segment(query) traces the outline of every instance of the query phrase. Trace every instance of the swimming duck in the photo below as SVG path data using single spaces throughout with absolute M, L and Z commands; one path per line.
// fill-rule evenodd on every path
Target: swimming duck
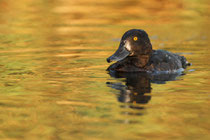
M 113 55 L 108 58 L 107 59 L 108 64 L 109 63 L 113 61 L 117 61 L 117 62 L 109 66 L 107 70 L 109 71 L 126 72 L 158 72 L 162 71 L 173 72 L 181 69 L 185 69 L 191 63 L 188 63 L 185 57 L 165 50 L 154 50 L 152 49 L 152 45 L 149 38 L 147 33 L 143 30 L 139 29 L 131 29 L 124 33 L 124 34 L 121 39 L 119 47 Z

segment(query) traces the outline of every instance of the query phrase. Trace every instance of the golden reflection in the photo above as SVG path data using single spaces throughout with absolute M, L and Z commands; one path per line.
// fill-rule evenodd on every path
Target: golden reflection
M 209 81 L 209 45 L 209 0 L 175 0 L 153 0 L 147 1 L 133 0 L 129 1 L 121 0 L 20 0 L 0 0 L 0 118 L 0 139 L 70 139 L 158 139 L 164 139 L 176 138 L 191 139 L 195 138 L 209 139 Z M 131 28 L 141 28 L 148 31 L 151 38 L 154 49 L 162 49 L 185 54 L 192 64 L 191 72 L 175 81 L 164 84 L 154 84 L 152 78 L 141 76 L 137 78 L 124 77 L 125 81 L 111 77 L 105 71 L 108 65 L 105 60 L 116 48 L 119 39 L 124 32 Z M 106 82 L 111 86 L 118 89 L 118 91 L 107 87 Z M 120 102 L 116 101 L 116 94 L 120 93 L 118 97 Z M 151 94 L 151 86 L 153 89 Z

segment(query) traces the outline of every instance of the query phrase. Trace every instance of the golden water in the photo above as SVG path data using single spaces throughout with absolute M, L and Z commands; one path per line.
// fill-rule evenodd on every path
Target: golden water
M 210 18 L 210 4 L 208 0 L 154 0 L 146 1 L 130 0 L 57 0 L 0 0 L 0 139 L 11 140 L 56 140 L 83 139 L 87 140 L 102 139 L 124 139 L 128 140 L 143 139 L 197 139 L 210 139 L 210 77 L 209 64 L 210 48 L 209 42 Z M 164 84 L 149 83 L 152 89 L 142 96 L 137 98 L 148 98 L 147 102 L 139 104 L 135 101 L 131 103 L 125 103 L 118 99 L 122 96 L 122 90 L 114 89 L 110 83 L 123 87 L 126 83 L 126 78 L 111 78 L 105 70 L 109 66 L 105 59 L 114 52 L 118 46 L 120 38 L 125 31 L 132 28 L 137 28 L 146 30 L 150 36 L 154 49 L 164 49 L 185 55 L 193 65 L 186 70 L 186 75 L 178 77 L 176 81 L 169 81 Z

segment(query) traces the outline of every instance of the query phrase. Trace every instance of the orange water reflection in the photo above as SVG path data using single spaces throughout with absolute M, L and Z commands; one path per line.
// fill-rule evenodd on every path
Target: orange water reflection
M 0 139 L 92 139 L 169 139 L 174 138 L 191 139 L 195 138 L 204 139 L 209 139 L 209 104 L 209 63 L 208 59 L 209 53 L 209 2 L 205 0 L 199 1 L 183 0 L 156 0 L 144 1 L 134 0 L 130 1 L 118 0 L 103 0 L 99 1 L 93 0 L 21 0 L 17 1 L 7 0 L 0 0 L 0 7 L 0 86 Z M 143 95 L 148 100 L 147 104 L 124 103 L 116 101 L 120 91 L 107 87 L 106 82 L 126 84 L 126 78 L 114 78 L 109 76 L 105 70 L 108 66 L 105 59 L 112 54 L 118 45 L 118 41 L 123 33 L 130 28 L 140 28 L 146 30 L 150 36 L 154 49 L 163 49 L 184 54 L 193 65 L 188 70 L 192 71 L 174 81 L 170 81 L 165 84 L 159 84 L 149 83 L 152 90 Z

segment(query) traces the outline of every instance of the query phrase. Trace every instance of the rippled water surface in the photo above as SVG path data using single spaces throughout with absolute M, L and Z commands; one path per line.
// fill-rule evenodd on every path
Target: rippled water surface
M 0 139 L 12 140 L 35 139 L 51 140 L 88 139 L 92 140 L 99 139 L 124 139 L 128 140 L 143 139 L 210 139 L 210 81 L 209 61 L 210 51 L 209 39 L 210 21 L 210 4 L 208 0 L 157 0 L 143 1 L 133 0 L 129 1 L 119 0 L 20 0 L 0 0 L 0 128 Z M 184 55 L 193 65 L 186 70 L 185 75 L 169 79 L 150 77 L 144 75 L 124 76 L 120 75 L 113 77 L 105 71 L 109 65 L 105 60 L 117 49 L 121 35 L 130 28 L 139 28 L 147 31 L 151 39 L 154 49 L 164 49 Z

